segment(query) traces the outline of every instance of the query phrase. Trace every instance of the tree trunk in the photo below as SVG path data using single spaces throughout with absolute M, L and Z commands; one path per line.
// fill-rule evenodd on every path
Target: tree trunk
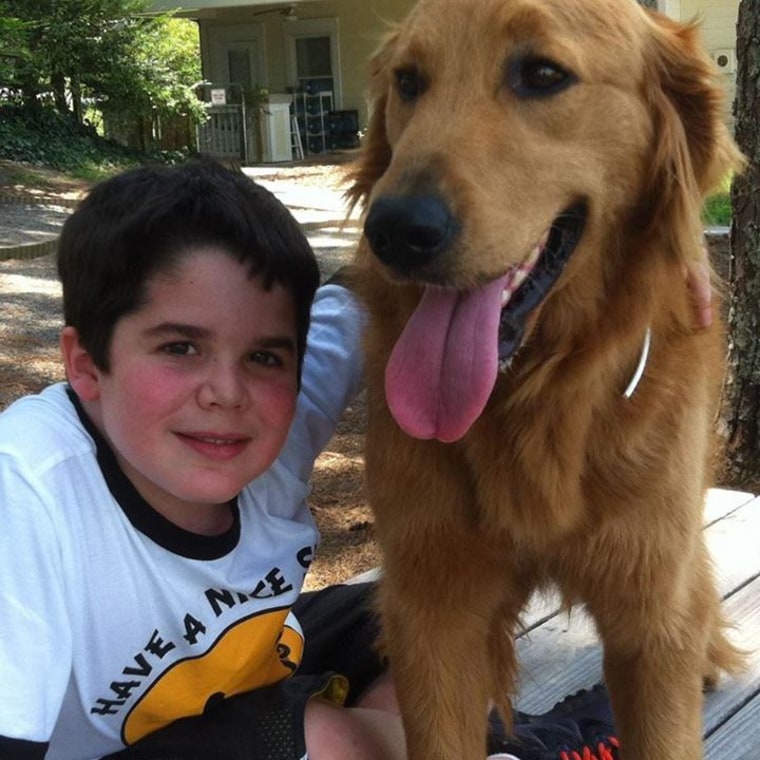
M 56 108 L 61 114 L 68 114 L 68 106 L 66 98 L 65 77 L 60 71 L 55 71 L 51 74 L 50 83 Z
M 82 124 L 84 120 L 81 86 L 78 73 L 71 76 L 70 83 L 70 89 L 72 100 L 72 111 L 76 121 L 78 124 Z
M 725 480 L 727 484 L 760 492 L 760 4 L 755 0 L 741 0 L 737 28 L 737 91 L 734 109 L 737 141 L 748 160 L 747 171 L 735 178 L 732 187 L 733 220 L 731 230 L 731 300 L 729 320 L 729 362 L 724 411 L 726 427 L 726 444 Z

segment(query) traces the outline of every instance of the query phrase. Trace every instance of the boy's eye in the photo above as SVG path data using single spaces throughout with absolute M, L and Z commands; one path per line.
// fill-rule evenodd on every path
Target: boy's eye
M 196 348 L 192 343 L 185 341 L 179 341 L 166 344 L 162 346 L 162 350 L 170 355 L 181 356 L 193 355 L 198 353 Z
M 264 366 L 275 367 L 284 365 L 282 359 L 274 353 L 266 351 L 255 351 L 250 356 L 251 361 Z

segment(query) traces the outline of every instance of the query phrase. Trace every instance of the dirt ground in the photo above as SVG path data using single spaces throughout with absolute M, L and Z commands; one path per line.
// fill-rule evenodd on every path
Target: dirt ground
M 365 404 L 361 396 L 347 411 L 334 436 L 316 463 L 312 482 L 311 507 L 322 536 L 320 551 L 307 579 L 306 588 L 317 588 L 340 581 L 379 565 L 379 554 L 374 539 L 372 516 L 363 495 L 363 434 L 366 423 Z M 52 256 L 26 262 L 0 261 L 0 297 L 3 302 L 4 318 L 0 327 L 0 410 L 22 395 L 39 391 L 51 382 L 63 379 L 57 350 L 58 315 L 48 319 L 37 313 L 40 308 L 49 310 L 51 304 L 59 305 Z M 0 215 L 2 211 L 2 196 L 49 202 L 76 201 L 86 192 L 88 185 L 47 169 L 25 166 L 20 168 L 8 162 L 0 162 Z M 291 181 L 335 189 L 341 187 L 346 171 L 346 163 L 320 164 L 282 167 L 279 171 Z M 7 291 L 20 278 L 31 284 L 31 292 L 18 297 Z

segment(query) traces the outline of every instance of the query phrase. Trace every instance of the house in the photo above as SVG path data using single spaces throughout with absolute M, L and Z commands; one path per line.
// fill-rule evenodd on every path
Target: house
M 210 120 L 199 132 L 199 148 L 220 155 L 238 155 L 245 163 L 280 161 L 355 146 L 368 118 L 365 96 L 367 62 L 391 23 L 403 18 L 415 0 L 290 0 L 284 4 L 256 0 L 152 0 L 150 11 L 172 11 L 181 17 L 195 19 L 199 25 L 204 85 L 198 90 L 209 103 Z M 702 18 L 705 43 L 724 70 L 728 87 L 732 87 L 735 62 L 735 31 L 739 0 L 658 0 L 661 10 L 677 19 Z

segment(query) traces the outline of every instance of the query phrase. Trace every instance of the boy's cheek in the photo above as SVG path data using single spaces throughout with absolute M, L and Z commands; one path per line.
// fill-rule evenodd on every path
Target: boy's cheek
M 285 426 L 289 428 L 295 416 L 297 406 L 298 392 L 297 387 L 289 387 L 278 394 L 272 403 L 278 407 L 278 415 L 283 421 Z

